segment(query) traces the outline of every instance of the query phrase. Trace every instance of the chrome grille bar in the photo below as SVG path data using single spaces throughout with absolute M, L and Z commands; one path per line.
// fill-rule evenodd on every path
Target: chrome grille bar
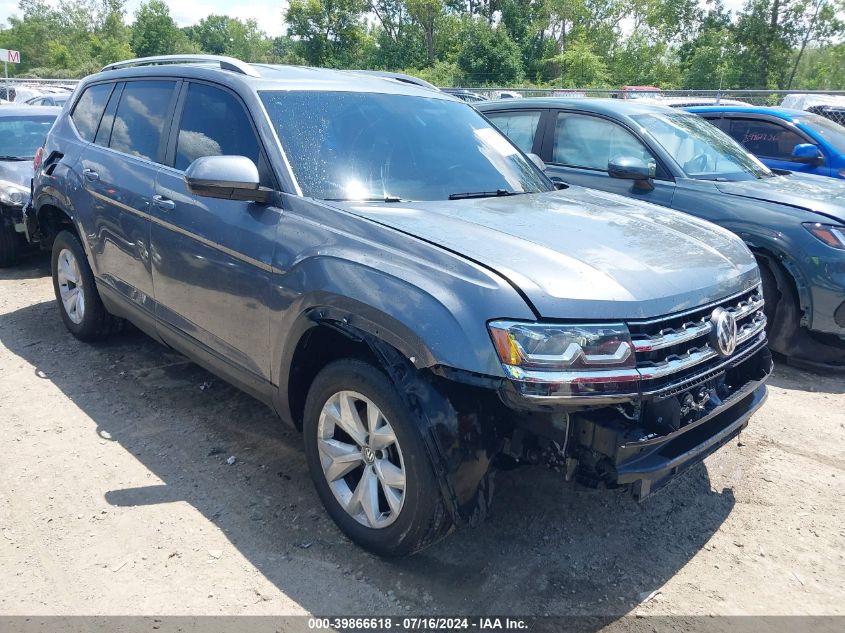
M 639 353 L 651 352 L 684 343 L 709 334 L 712 330 L 712 326 L 708 316 L 699 321 L 685 323 L 680 330 L 673 330 L 664 332 L 652 337 L 633 341 L 635 351 Z M 734 318 L 738 321 L 763 308 L 764 303 L 762 295 L 757 293 L 736 305 L 726 309 L 733 314 Z
M 721 356 L 708 344 L 701 347 L 691 349 L 685 354 L 676 358 L 667 359 L 664 363 L 651 367 L 637 367 L 642 379 L 649 380 L 661 378 L 676 373 L 683 372 L 699 364 Z M 766 318 L 761 312 L 753 320 L 741 327 L 737 333 L 737 345 L 743 344 L 754 336 L 763 332 L 766 326 Z

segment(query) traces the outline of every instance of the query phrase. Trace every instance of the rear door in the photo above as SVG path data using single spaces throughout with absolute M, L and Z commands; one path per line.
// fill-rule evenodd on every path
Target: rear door
M 219 85 L 201 82 L 186 82 L 182 90 L 168 148 L 167 165 L 158 172 L 155 187 L 151 241 L 154 281 L 160 334 L 175 346 L 186 345 L 224 363 L 221 369 L 230 374 L 233 368 L 248 384 L 269 380 L 269 298 L 271 279 L 271 261 L 281 209 L 251 202 L 198 197 L 188 192 L 183 173 L 196 158 L 213 155 L 241 155 L 251 159 L 258 166 L 262 185 L 277 189 L 276 183 L 249 112 L 235 93 Z
M 542 157 L 546 163 L 548 176 L 559 178 L 568 183 L 624 195 L 670 207 L 676 186 L 668 172 L 638 136 L 620 123 L 604 117 L 587 113 L 558 111 L 546 129 L 547 141 L 544 145 Z M 634 181 L 609 177 L 608 164 L 612 159 L 623 158 L 639 158 L 651 167 L 653 188 L 649 191 L 634 187 Z
M 725 115 L 722 129 L 749 151 L 771 168 L 826 176 L 830 175 L 830 166 L 831 158 L 824 148 L 794 125 L 786 121 L 772 117 L 765 117 L 749 115 Z M 821 166 L 797 162 L 792 159 L 792 151 L 797 144 L 814 144 L 825 157 L 825 161 Z
M 76 127 L 94 141 L 82 152 L 80 169 L 81 180 L 92 223 L 86 230 L 93 241 L 91 253 L 99 279 L 122 299 L 152 318 L 154 298 L 150 261 L 150 209 L 155 180 L 164 152 L 164 131 L 175 104 L 177 80 L 158 79 L 154 80 L 136 80 L 114 84 L 102 84 L 108 103 L 99 125 L 81 118 Z M 103 95 L 94 92 L 92 87 L 92 99 L 102 99 Z

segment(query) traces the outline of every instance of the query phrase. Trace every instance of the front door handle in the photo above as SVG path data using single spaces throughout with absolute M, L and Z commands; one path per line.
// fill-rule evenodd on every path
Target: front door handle
M 173 210 L 175 207 L 175 202 L 172 200 L 167 198 L 160 195 L 154 195 L 152 199 L 155 206 L 162 210 Z
M 99 180 L 99 174 L 91 168 L 87 168 L 83 170 L 84 177 L 89 181 L 93 182 Z

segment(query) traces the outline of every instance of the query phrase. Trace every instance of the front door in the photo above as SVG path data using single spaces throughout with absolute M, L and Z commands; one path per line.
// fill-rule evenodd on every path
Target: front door
M 824 149 L 820 147 L 811 139 L 805 136 L 793 126 L 784 121 L 774 121 L 751 117 L 726 117 L 723 124 L 726 132 L 744 147 L 749 152 L 753 154 L 771 168 L 825 176 L 830 175 L 830 156 L 825 156 L 825 162 L 819 165 L 796 162 L 792 157 L 792 153 L 796 145 L 809 143 L 815 145 L 824 156 Z
M 271 206 L 248 202 L 199 197 L 188 192 L 184 179 L 184 170 L 198 157 L 214 155 L 241 155 L 252 159 L 259 168 L 263 185 L 276 187 L 252 120 L 238 97 L 225 88 L 198 82 L 185 84 L 168 152 L 168 164 L 158 174 L 153 201 L 152 250 L 153 272 L 160 336 L 172 340 L 174 333 L 243 374 L 258 381 L 270 379 L 269 329 L 269 297 L 271 278 L 271 262 L 281 210 Z
M 559 178 L 568 183 L 615 193 L 665 206 L 670 206 L 675 188 L 674 182 L 643 142 L 619 123 L 596 115 L 561 111 L 557 113 L 554 125 L 549 127 L 550 141 L 545 144 L 543 158 L 546 162 L 548 175 L 553 178 Z M 634 181 L 610 177 L 608 173 L 608 162 L 619 158 L 638 158 L 651 166 L 653 175 L 651 189 L 635 186 Z

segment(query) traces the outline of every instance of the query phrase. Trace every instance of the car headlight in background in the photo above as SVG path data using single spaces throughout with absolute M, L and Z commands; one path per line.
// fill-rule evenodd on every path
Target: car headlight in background
M 802 226 L 818 239 L 827 245 L 840 250 L 845 250 L 845 227 L 815 223 L 804 223 Z
M 12 207 L 22 207 L 29 196 L 30 192 L 29 188 L 11 182 L 0 180 L 0 203 Z
M 633 344 L 627 327 L 620 323 L 612 324 L 584 325 L 533 323 L 501 320 L 487 323 L 498 356 L 507 375 L 518 383 L 521 394 L 529 396 L 592 397 L 635 392 L 639 378 Z

